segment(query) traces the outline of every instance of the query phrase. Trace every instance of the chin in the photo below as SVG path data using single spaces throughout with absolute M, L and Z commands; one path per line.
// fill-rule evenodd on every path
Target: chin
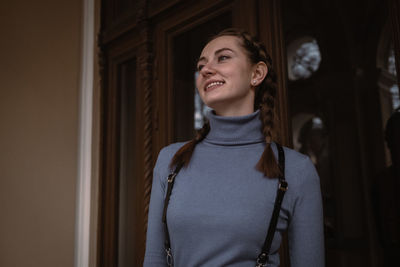
M 213 94 L 215 95 L 207 95 L 205 96 L 207 97 L 203 98 L 203 102 L 209 107 L 213 109 L 218 106 L 226 104 L 228 99 L 227 98 L 217 94 Z
M 213 103 L 215 104 L 206 105 L 210 108 L 216 113 L 214 114 L 219 114 L 223 113 L 224 110 L 226 110 L 226 105 L 220 103 L 220 104 Z
M 210 100 L 208 101 L 203 101 L 205 105 L 207 105 L 209 107 L 214 110 L 218 109 L 218 107 L 221 107 L 221 103 L 222 105 L 221 101 L 214 100 Z

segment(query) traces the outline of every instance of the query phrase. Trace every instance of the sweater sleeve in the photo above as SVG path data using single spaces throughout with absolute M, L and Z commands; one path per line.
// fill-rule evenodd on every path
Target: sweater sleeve
M 146 244 L 146 250 L 144 260 L 144 267 L 166 267 L 166 257 L 164 249 L 164 242 L 165 238 L 164 231 L 164 226 L 162 222 L 162 217 L 164 200 L 165 184 L 162 183 L 162 176 L 160 170 L 160 163 L 161 151 L 153 172 L 153 178 L 150 202 L 149 208 L 148 221 L 147 235 Z
M 290 261 L 292 267 L 321 267 L 325 266 L 324 253 L 323 211 L 319 178 L 315 168 L 310 159 L 307 158 L 296 178 L 299 183 L 296 187 L 296 196 L 293 208 L 293 214 L 289 224 L 288 234 L 289 240 Z

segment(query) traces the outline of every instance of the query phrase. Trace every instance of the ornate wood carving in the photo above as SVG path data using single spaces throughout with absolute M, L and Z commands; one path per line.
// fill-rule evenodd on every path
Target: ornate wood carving
M 143 137 L 143 201 L 144 205 L 143 210 L 143 215 L 144 237 L 146 236 L 147 228 L 149 206 L 152 183 L 153 157 L 153 95 L 152 80 L 153 76 L 152 74 L 153 68 L 152 64 L 153 60 L 152 47 L 153 46 L 151 32 L 151 26 L 149 22 L 147 14 L 148 6 L 148 1 L 141 1 L 140 5 L 140 9 L 138 12 L 137 23 L 139 31 L 139 35 L 142 42 L 139 48 L 139 53 L 138 62 L 141 79 L 141 88 L 143 99 Z M 146 238 L 143 238 L 143 248 L 145 248 L 145 242 Z
M 145 217 L 144 215 L 145 234 L 147 230 L 147 216 L 148 212 L 152 180 L 153 159 L 152 155 L 153 151 L 152 142 L 152 137 L 153 131 L 152 126 L 153 114 L 152 110 L 153 105 L 152 100 L 152 64 L 153 56 L 151 50 L 152 45 L 151 38 L 150 28 L 147 20 L 143 20 L 138 24 L 141 30 L 140 35 L 143 41 L 139 58 L 139 66 L 141 75 L 144 97 L 143 96 L 144 108 L 143 112 L 144 124 L 144 163 L 144 211 Z

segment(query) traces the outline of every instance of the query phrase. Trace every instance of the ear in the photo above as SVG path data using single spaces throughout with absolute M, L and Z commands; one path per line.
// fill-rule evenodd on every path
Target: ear
M 265 78 L 268 72 L 268 68 L 266 64 L 263 62 L 261 61 L 259 62 L 253 66 L 253 70 L 252 74 L 251 85 L 255 87 L 259 85 Z

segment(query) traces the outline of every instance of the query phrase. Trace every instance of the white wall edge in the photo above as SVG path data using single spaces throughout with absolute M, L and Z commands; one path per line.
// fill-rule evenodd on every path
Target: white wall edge
M 93 90 L 94 68 L 94 59 L 95 17 L 94 0 L 84 0 L 83 2 L 81 52 L 81 65 L 80 90 L 79 119 L 78 152 L 78 167 L 77 180 L 76 203 L 75 238 L 74 267 L 89 267 L 90 241 L 91 188 L 92 162 L 92 129 L 93 107 Z

